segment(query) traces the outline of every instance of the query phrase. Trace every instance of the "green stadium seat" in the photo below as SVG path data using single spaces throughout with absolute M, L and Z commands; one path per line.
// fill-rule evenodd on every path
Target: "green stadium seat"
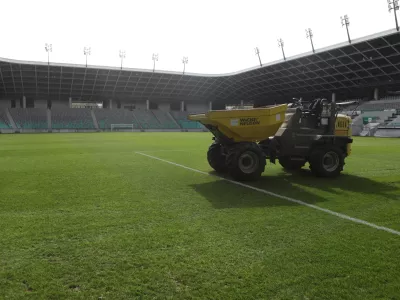
M 55 129 L 95 129 L 90 109 L 82 108 L 54 108 L 51 110 L 52 122 L 52 128 Z
M 187 119 L 188 115 L 192 113 L 184 111 L 171 111 L 171 114 L 182 128 L 183 129 L 204 129 L 204 126 L 200 123 L 196 121 L 192 121 Z
M 12 117 L 18 129 L 48 129 L 47 114 L 47 110 L 39 108 L 10 108 L 9 110 Z
M 155 116 L 152 111 L 144 110 L 134 110 L 133 112 L 136 119 L 139 123 L 143 129 L 162 129 L 162 126 Z
M 111 110 L 107 109 L 95 109 L 94 111 L 97 121 L 98 125 L 100 129 L 111 129 L 111 124 L 132 124 L 134 129 L 139 129 L 141 128 L 139 124 L 136 120 L 134 116 L 132 111 L 127 110 L 123 109 L 115 109 Z
M 5 111 L 6 110 L 0 109 L 0 129 L 8 129 L 12 128 L 11 124 L 9 123 L 8 118 Z
M 161 110 L 153 110 L 151 111 L 160 123 L 162 128 L 165 129 L 178 129 L 180 128 L 176 122 L 175 121 L 168 113 Z

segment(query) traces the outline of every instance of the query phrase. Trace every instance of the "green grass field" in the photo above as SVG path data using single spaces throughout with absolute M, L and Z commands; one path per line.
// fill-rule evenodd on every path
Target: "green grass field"
M 0 299 L 326 299 L 400 299 L 400 236 L 347 220 L 306 206 L 300 205 L 210 176 L 138 154 L 137 151 L 205 172 L 212 172 L 204 156 L 212 138 L 209 133 L 94 133 L 84 134 L 0 135 Z M 400 139 L 356 138 L 353 145 L 353 155 L 347 159 L 344 174 L 338 179 L 316 179 L 306 169 L 299 174 L 287 174 L 278 166 L 268 164 L 262 179 L 253 186 L 385 227 L 400 231 Z

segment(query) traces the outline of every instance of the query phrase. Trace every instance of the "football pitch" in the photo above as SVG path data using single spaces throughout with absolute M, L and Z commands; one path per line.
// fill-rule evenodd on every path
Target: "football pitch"
M 217 177 L 207 163 L 206 152 L 212 141 L 210 133 L 76 133 L 70 134 L 0 134 L 0 299 L 400 299 L 400 139 L 354 138 L 352 155 L 347 159 L 343 175 L 335 179 L 314 178 L 306 167 L 299 173 L 285 173 L 279 165 L 268 164 L 260 181 L 241 185 Z

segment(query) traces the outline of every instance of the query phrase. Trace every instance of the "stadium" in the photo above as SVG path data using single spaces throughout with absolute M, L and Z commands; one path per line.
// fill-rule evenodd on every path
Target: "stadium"
M 400 136 L 400 118 L 398 114 L 400 95 L 397 89 L 400 81 L 400 39 L 397 30 L 390 30 L 382 33 L 334 46 L 267 64 L 263 66 L 230 74 L 208 76 L 199 74 L 181 73 L 162 73 L 145 70 L 106 68 L 92 66 L 28 62 L 5 59 L 0 60 L 1 85 L 0 90 L 0 127 L 2 133 L 14 132 L 51 131 L 105 131 L 114 129 L 114 125 L 119 125 L 117 129 L 150 130 L 200 130 L 201 126 L 187 120 L 187 114 L 205 111 L 211 109 L 225 109 L 227 105 L 249 105 L 256 106 L 290 102 L 292 98 L 302 96 L 305 100 L 320 97 L 338 100 L 360 99 L 363 103 L 357 107 L 358 114 L 353 123 L 353 135 Z
M 0 58 L 0 200 L 1 206 L 0 299 L 226 299 L 399 299 L 400 283 L 400 35 L 398 30 L 391 29 L 346 42 L 289 57 L 236 72 L 217 75 L 49 62 L 39 62 Z M 292 103 L 295 97 L 307 102 L 324 97 L 333 103 L 356 102 L 341 112 L 351 118 L 352 149 L 341 175 L 336 178 L 318 178 L 306 167 L 292 172 L 268 161 L 261 178 L 253 182 L 240 182 L 214 171 L 208 163 L 206 153 L 214 137 L 202 123 L 188 119 L 189 115 L 212 111 L 243 110 Z

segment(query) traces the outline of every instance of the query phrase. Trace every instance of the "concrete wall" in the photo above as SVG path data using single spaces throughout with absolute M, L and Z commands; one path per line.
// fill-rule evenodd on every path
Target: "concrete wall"
M 208 111 L 208 103 L 186 103 L 186 110 L 190 112 L 197 112 Z
M 168 111 L 170 110 L 170 103 L 160 103 L 159 105 L 158 103 L 158 108 L 159 110 Z
M 136 109 L 146 110 L 146 102 L 137 102 L 136 105 Z
M 34 103 L 34 108 L 47 108 L 47 100 L 35 100 Z
M 67 98 L 66 100 L 52 100 L 52 108 L 67 108 L 69 107 L 69 103 Z
M 120 105 L 121 105 L 120 109 L 124 109 L 124 106 L 127 106 L 132 104 L 132 102 L 121 100 L 120 101 Z M 118 109 L 118 106 L 116 102 L 114 106 L 114 102 L 116 101 L 113 101 L 113 109 Z
M 121 109 L 124 109 L 125 106 L 128 106 L 135 105 L 136 110 L 137 109 L 141 109 L 145 110 L 146 109 L 146 105 L 145 101 L 137 102 L 126 100 L 120 100 L 121 105 Z M 117 109 L 117 105 L 115 100 L 113 103 L 113 109 Z M 115 101 L 115 105 L 114 103 Z
M 208 111 L 208 103 L 186 103 L 186 107 L 187 111 L 192 112 L 197 112 Z M 127 100 L 121 100 L 121 110 L 124 106 L 128 106 L 134 104 L 135 104 L 136 109 L 146 110 L 146 102 L 144 101 L 139 102 L 135 102 Z M 63 99 L 59 100 L 52 100 L 52 108 L 69 108 L 69 103 L 68 99 Z M 47 100 L 42 99 L 34 100 L 34 108 L 47 108 Z M 11 108 L 11 99 L 0 99 L 0 108 Z M 171 110 L 170 103 L 166 102 L 167 103 L 159 103 L 158 106 L 159 110 L 170 111 Z M 112 105 L 112 109 L 117 109 L 117 102 L 118 101 L 114 100 Z M 22 107 L 20 105 L 21 102 L 18 98 L 16 101 L 16 108 Z
M 400 137 L 400 129 L 378 129 L 375 134 L 374 136 L 377 137 Z
M 7 99 L 4 99 L 0 100 L 0 108 L 11 108 L 11 100 Z

